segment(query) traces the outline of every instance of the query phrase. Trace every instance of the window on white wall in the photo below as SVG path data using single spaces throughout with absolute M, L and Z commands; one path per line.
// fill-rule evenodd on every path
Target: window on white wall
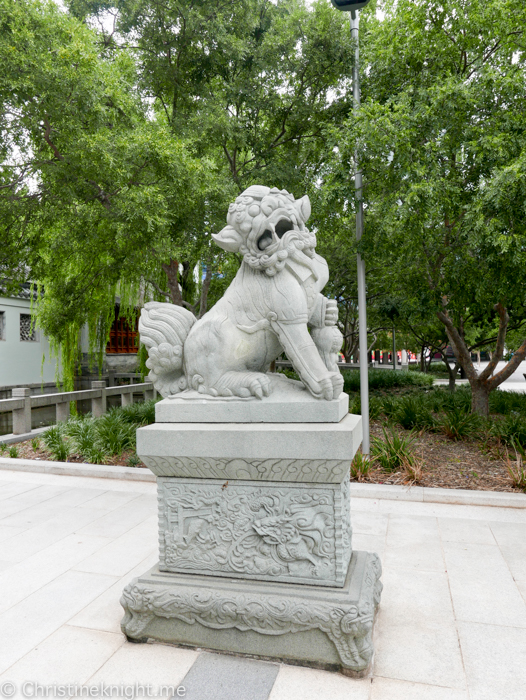
M 5 340 L 5 313 L 4 311 L 0 311 L 0 340 Z
M 34 342 L 38 341 L 38 337 L 30 314 L 20 314 L 20 341 L 29 341 Z

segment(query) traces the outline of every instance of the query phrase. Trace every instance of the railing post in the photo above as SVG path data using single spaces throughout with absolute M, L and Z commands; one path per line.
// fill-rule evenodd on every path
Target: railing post
M 106 381 L 91 381 L 91 389 L 100 389 L 101 393 L 101 396 L 97 398 L 92 398 L 92 413 L 93 417 L 97 418 L 102 416 L 106 411 Z
M 121 406 L 123 407 L 131 405 L 133 402 L 133 394 L 132 392 L 128 392 L 126 393 L 122 393 L 121 396 Z
M 156 391 L 155 388 L 151 382 L 151 379 L 148 377 L 145 378 L 145 383 L 150 383 L 150 387 L 144 389 L 144 402 L 154 399 L 156 395 Z
M 70 419 L 70 402 L 67 400 L 56 404 L 56 422 L 64 422 Z
M 31 406 L 30 389 L 26 387 L 20 388 L 12 388 L 12 398 L 24 398 L 24 408 L 12 410 L 13 420 L 13 434 L 19 435 L 31 432 Z

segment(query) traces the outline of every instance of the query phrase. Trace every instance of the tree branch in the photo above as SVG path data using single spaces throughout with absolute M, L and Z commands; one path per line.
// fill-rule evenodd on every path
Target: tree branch
M 494 307 L 499 316 L 499 328 L 497 338 L 496 349 L 492 356 L 492 357 L 486 368 L 479 374 L 479 379 L 484 382 L 491 376 L 498 362 L 503 357 L 505 339 L 509 320 L 509 317 L 507 312 L 500 302 Z

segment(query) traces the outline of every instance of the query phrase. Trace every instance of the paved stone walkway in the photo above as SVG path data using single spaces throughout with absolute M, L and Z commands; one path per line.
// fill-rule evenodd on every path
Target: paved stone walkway
M 129 689 L 133 684 L 150 687 L 151 694 L 170 698 L 182 684 L 189 700 L 496 700 L 525 700 L 526 690 L 526 509 L 456 505 L 360 498 L 352 500 L 355 549 L 376 550 L 382 557 L 384 590 L 376 628 L 376 653 L 372 677 L 358 680 L 326 672 L 154 644 L 138 645 L 126 642 L 118 627 L 122 612 L 118 602 L 123 586 L 157 561 L 155 484 L 107 479 L 2 471 L 0 475 L 0 695 L 15 697 L 31 697 L 40 697 L 36 685 L 71 684 L 64 697 L 79 695 L 81 685 L 86 684 L 100 694 L 101 684 L 125 686 L 124 691 L 141 696 L 149 691 Z

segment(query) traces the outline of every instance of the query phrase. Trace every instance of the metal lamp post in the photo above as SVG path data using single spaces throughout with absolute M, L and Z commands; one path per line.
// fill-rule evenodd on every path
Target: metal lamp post
M 359 326 L 360 383 L 361 409 L 363 432 L 362 453 L 367 456 L 370 452 L 368 371 L 367 340 L 366 300 L 365 273 L 365 264 L 358 252 L 357 261 L 358 302 Z M 331 0 L 334 7 L 341 11 L 351 12 L 350 19 L 351 36 L 355 41 L 355 59 L 353 69 L 353 100 L 355 113 L 360 108 L 359 45 L 359 16 L 358 11 L 367 5 L 370 0 Z M 358 160 L 355 156 L 356 239 L 359 243 L 363 233 L 362 171 L 358 168 Z

